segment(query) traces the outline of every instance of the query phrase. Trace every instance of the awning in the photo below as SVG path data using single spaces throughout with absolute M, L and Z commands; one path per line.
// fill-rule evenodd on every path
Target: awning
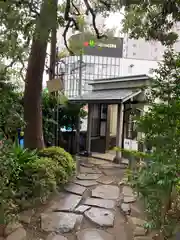
M 85 103 L 100 103 L 115 104 L 127 101 L 128 100 L 131 98 L 136 96 L 141 93 L 141 90 L 136 91 L 124 89 L 113 89 L 111 90 L 100 90 L 92 91 L 88 93 L 81 96 L 82 97 L 78 96 L 72 99 L 68 99 L 72 102 L 77 103 L 87 104 Z

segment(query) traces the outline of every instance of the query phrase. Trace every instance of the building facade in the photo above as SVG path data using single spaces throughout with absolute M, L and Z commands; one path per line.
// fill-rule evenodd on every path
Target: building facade
M 130 39 L 127 33 L 124 37 L 123 48 L 123 57 L 126 58 L 144 60 L 158 61 L 162 60 L 163 56 L 163 54 L 166 49 L 160 42 L 156 41 L 146 41 L 143 39 Z M 174 27 L 173 29 L 179 36 L 179 38 L 174 45 L 174 48 L 176 52 L 180 52 L 180 22 L 177 22 Z
M 82 41 L 83 52 L 82 57 L 78 56 L 69 56 L 62 59 L 59 66 L 60 68 L 58 72 L 63 73 L 64 83 L 64 92 L 67 97 L 71 99 L 77 96 L 80 90 L 82 94 L 83 94 L 91 90 L 91 85 L 88 84 L 97 79 L 103 79 L 139 74 L 147 74 L 151 75 L 152 69 L 157 67 L 157 61 L 151 60 L 143 60 L 123 57 L 124 53 L 124 38 L 112 38 L 107 40 L 103 40 L 96 42 L 93 39 L 93 46 L 90 46 L 91 40 L 85 42 L 85 43 L 89 45 L 83 46 L 84 42 L 83 42 L 80 35 L 78 34 L 71 37 L 74 38 L 74 41 Z

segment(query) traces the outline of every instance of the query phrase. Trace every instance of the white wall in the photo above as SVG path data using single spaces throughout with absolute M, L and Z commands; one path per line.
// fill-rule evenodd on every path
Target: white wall
M 126 58 L 140 59 L 153 60 L 162 60 L 163 56 L 163 54 L 166 48 L 159 42 L 157 41 L 146 41 L 143 39 L 130 39 L 126 33 L 124 37 L 123 53 L 123 57 Z M 175 51 L 180 52 L 180 22 L 179 22 L 177 23 L 176 23 L 173 29 L 179 36 L 179 37 L 178 41 L 174 44 L 174 47 Z

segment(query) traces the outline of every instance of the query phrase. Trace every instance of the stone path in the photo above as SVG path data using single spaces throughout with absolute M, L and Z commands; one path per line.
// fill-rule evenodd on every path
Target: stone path
M 15 224 L 18 226 L 9 226 L 6 240 L 92 240 L 148 240 L 152 239 L 146 233 L 144 226 L 145 222 L 142 217 L 142 212 L 136 200 L 136 195 L 123 178 L 126 166 L 125 164 L 119 165 L 101 160 L 89 158 L 83 158 L 80 169 L 80 174 L 71 182 L 65 186 L 63 191 L 47 205 L 35 210 L 30 210 L 20 214 L 20 219 L 22 224 Z

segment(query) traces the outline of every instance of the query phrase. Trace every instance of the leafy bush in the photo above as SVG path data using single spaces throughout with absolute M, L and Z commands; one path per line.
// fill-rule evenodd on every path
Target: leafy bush
M 23 114 L 22 97 L 18 91 L 18 86 L 14 84 L 11 83 L 9 74 L 7 71 L 1 70 L 0 71 L 0 128 L 4 133 L 7 137 L 13 139 L 17 134 L 17 129 L 24 126 Z
M 53 159 L 45 157 L 44 157 L 37 159 L 28 163 L 24 166 L 24 170 L 21 175 L 18 183 L 19 187 L 19 197 L 24 196 L 26 199 L 38 197 L 42 198 L 44 197 L 48 197 L 51 192 L 55 191 L 58 186 L 58 185 L 66 183 L 68 180 L 68 176 L 64 169 L 60 166 L 58 162 L 53 160 Z
M 62 148 L 58 147 L 48 147 L 50 148 L 46 148 L 40 151 L 39 155 L 42 157 L 46 157 L 51 158 L 55 161 L 57 161 L 62 167 L 64 169 L 68 176 L 72 176 L 75 170 L 75 163 L 71 155 Z
M 31 161 L 35 161 L 38 157 L 37 155 L 37 151 L 35 150 L 31 150 L 31 151 L 28 149 L 24 149 L 19 146 L 15 144 L 14 144 L 12 149 L 16 157 L 19 164 L 22 165 Z
M 47 199 L 48 196 L 60 186 L 68 181 L 69 177 L 73 174 L 75 167 L 74 161 L 70 154 L 65 151 L 61 148 L 55 148 L 53 147 L 45 149 L 40 152 L 41 157 L 37 155 L 37 151 L 30 151 L 26 149 L 22 149 L 17 146 L 12 144 L 12 142 L 8 140 L 4 140 L 0 148 L 0 217 L 0 223 L 4 223 L 8 222 L 16 215 L 19 208 L 23 208 L 27 205 L 30 206 L 36 200 Z
M 14 200 L 14 196 L 16 189 L 16 184 L 15 180 L 17 180 L 19 175 L 20 169 L 19 165 L 17 161 L 16 157 L 11 149 L 8 141 L 4 141 L 3 147 L 1 147 L 0 152 L 0 203 L 0 223 L 6 223 L 6 221 L 10 221 L 14 215 L 17 209 L 17 207 Z
M 159 231 L 160 239 L 169 239 L 174 236 L 179 225 L 180 213 L 180 208 L 174 207 L 176 202 L 180 202 L 179 184 L 180 182 L 180 135 L 180 90 L 179 86 L 180 72 L 180 53 L 174 53 L 172 49 L 169 49 L 164 55 L 164 61 L 159 64 L 159 68 L 154 71 L 155 75 L 151 87 L 148 92 L 149 94 L 148 98 L 150 107 L 148 111 L 142 116 L 138 122 L 138 131 L 144 133 L 143 143 L 152 146 L 153 152 L 147 154 L 130 151 L 129 153 L 134 157 L 136 157 L 143 161 L 143 166 L 140 166 L 132 174 L 133 183 L 140 195 L 144 200 L 148 221 L 148 223 L 146 227 L 155 229 Z M 139 160 L 140 165 L 142 162 Z
M 56 182 L 55 169 L 57 168 L 57 164 L 54 163 L 51 159 L 45 158 L 40 158 L 33 162 L 29 162 L 24 166 L 24 170 L 21 175 L 18 183 L 19 189 L 19 197 L 25 196 L 24 197 L 25 199 L 37 197 L 41 197 L 48 196 L 50 192 L 56 189 Z

